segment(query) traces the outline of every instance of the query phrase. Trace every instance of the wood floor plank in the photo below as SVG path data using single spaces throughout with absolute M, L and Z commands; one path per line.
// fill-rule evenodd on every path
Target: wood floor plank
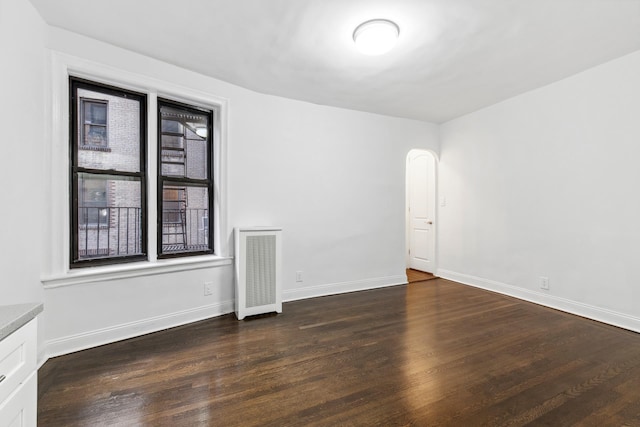
M 237 321 L 232 314 L 52 359 L 39 370 L 38 426 L 70 426 L 356 426 L 450 426 L 585 425 L 640 426 L 640 335 L 519 300 L 438 278 L 401 286 L 286 303 L 282 314 Z
M 406 269 L 406 273 L 409 284 L 410 283 L 421 281 L 431 280 L 437 278 L 431 273 L 429 273 L 417 270 L 411 269 Z

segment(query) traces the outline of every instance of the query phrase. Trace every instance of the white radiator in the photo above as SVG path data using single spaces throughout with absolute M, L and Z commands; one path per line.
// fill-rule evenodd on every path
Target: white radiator
M 241 320 L 246 316 L 274 312 L 282 313 L 282 287 L 281 260 L 282 256 L 281 229 L 269 227 L 243 227 L 235 229 L 235 310 L 237 318 Z

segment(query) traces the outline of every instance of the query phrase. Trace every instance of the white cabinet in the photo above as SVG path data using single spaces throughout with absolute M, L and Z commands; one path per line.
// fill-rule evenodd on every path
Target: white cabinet
M 37 372 L 36 367 L 37 347 L 37 317 L 33 319 L 9 335 L 0 342 L 0 427 L 35 427 L 37 423 Z

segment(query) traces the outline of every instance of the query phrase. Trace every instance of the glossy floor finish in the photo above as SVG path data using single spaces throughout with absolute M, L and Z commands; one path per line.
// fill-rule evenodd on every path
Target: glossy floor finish
M 286 303 L 283 314 L 240 321 L 229 315 L 49 360 L 39 371 L 39 426 L 378 426 L 504 426 L 537 425 L 560 426 L 640 426 L 640 335 L 500 295 L 439 279 L 408 285 Z
M 411 269 L 406 269 L 406 273 L 408 282 L 412 283 L 420 281 L 432 280 L 436 278 L 438 278 L 431 273 L 425 272 L 417 270 Z

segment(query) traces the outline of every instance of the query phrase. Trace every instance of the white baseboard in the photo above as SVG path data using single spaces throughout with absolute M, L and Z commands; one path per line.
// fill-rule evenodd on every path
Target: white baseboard
M 166 329 L 234 312 L 234 301 L 225 301 L 223 302 L 149 318 L 74 335 L 57 338 L 46 342 L 46 357 L 42 357 L 42 364 L 49 358 L 131 338 Z
M 396 276 L 392 276 L 337 283 L 297 288 L 283 291 L 283 301 L 292 301 L 323 296 L 352 292 L 379 288 L 405 284 L 407 283 L 407 279 L 406 275 L 400 275 Z
M 219 303 L 141 320 L 45 341 L 46 352 L 39 357 L 41 365 L 49 358 L 127 339 L 229 313 L 234 312 L 234 300 Z M 283 301 L 291 301 L 323 296 L 407 284 L 407 279 L 405 275 L 394 276 L 328 284 L 287 290 L 283 292 Z
M 46 352 L 38 355 L 39 367 L 50 358 L 170 328 L 234 312 L 234 301 L 231 300 L 196 308 L 140 320 L 133 322 L 46 341 Z M 640 318 L 536 291 L 529 290 L 487 279 L 443 269 L 437 269 L 436 276 L 467 285 L 495 292 L 591 319 L 640 333 Z M 406 284 L 407 280 L 405 275 L 392 276 L 290 289 L 283 292 L 283 301 L 292 301 Z
M 571 300 L 541 292 L 534 291 L 479 277 L 442 269 L 437 269 L 437 276 L 467 285 L 488 290 L 555 309 L 580 316 L 640 333 L 640 318 Z

